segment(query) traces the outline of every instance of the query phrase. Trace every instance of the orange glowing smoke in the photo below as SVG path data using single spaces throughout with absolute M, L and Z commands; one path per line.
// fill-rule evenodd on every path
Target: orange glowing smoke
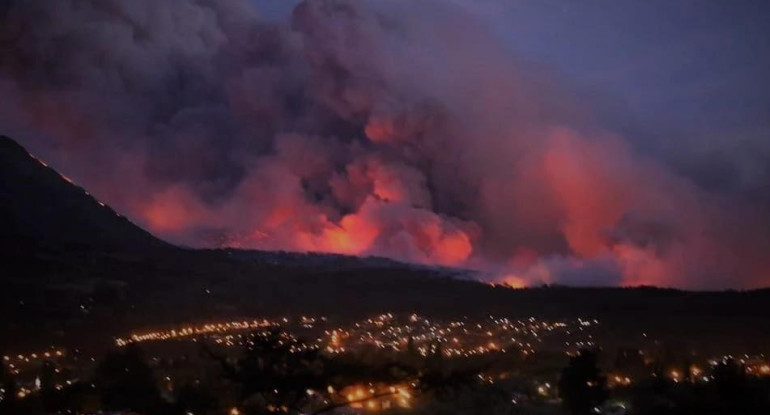
M 471 242 L 467 234 L 458 231 L 444 236 L 437 244 L 434 248 L 433 257 L 437 263 L 444 265 L 453 266 L 461 265 L 464 261 L 468 259 L 473 250 Z
M 131 0 L 131 7 L 108 14 L 63 2 L 53 9 L 16 0 L 15 24 L 0 25 L 0 38 L 11 40 L 8 59 L 0 59 L 6 112 L 4 124 L 30 127 L 30 137 L 52 135 L 53 165 L 70 166 L 72 177 L 160 237 L 189 246 L 210 246 L 211 233 L 226 234 L 225 246 L 383 256 L 420 263 L 475 267 L 493 273 L 513 287 L 556 282 L 575 269 L 592 271 L 598 263 L 613 271 L 613 285 L 661 284 L 705 288 L 704 275 L 721 288 L 767 285 L 770 267 L 767 212 L 731 193 L 722 201 L 666 166 L 636 154 L 631 143 L 602 131 L 590 110 L 546 75 L 520 63 L 487 25 L 460 8 L 419 14 L 410 2 L 385 8 L 351 0 L 305 1 L 286 22 L 270 22 L 244 12 L 239 2 L 163 1 L 162 24 L 151 25 L 148 37 L 117 36 L 106 48 L 100 32 L 131 33 L 133 19 L 122 15 L 122 10 L 154 11 L 161 1 Z M 193 80 L 168 89 L 169 77 L 181 73 Z M 41 15 L 52 23 L 48 29 L 34 25 Z M 222 19 L 185 19 L 188 12 Z M 157 28 L 168 28 L 181 36 L 171 39 Z M 105 20 L 98 25 L 82 25 L 96 16 Z M 51 80 L 49 62 L 61 62 Z M 649 232 L 659 222 L 664 233 Z M 131 178 L 131 186 L 114 186 Z
M 300 245 L 306 250 L 310 251 L 327 252 L 356 255 L 364 253 L 369 250 L 380 232 L 375 223 L 369 222 L 362 216 L 355 214 L 344 216 L 338 225 L 327 222 L 322 232 L 318 235 L 309 234 L 304 231 L 298 235 Z
M 173 188 L 155 195 L 150 201 L 140 208 L 144 220 L 150 231 L 155 232 L 161 235 L 171 233 L 182 231 L 188 228 L 190 224 L 200 220 L 204 217 L 205 213 L 199 206 L 197 199 L 192 195 L 180 188 Z
M 298 248 L 307 251 L 329 252 L 347 254 L 384 254 L 407 260 L 430 264 L 451 265 L 460 265 L 469 258 L 473 250 L 469 235 L 459 229 L 447 228 L 440 217 L 431 212 L 406 207 L 369 197 L 358 212 L 344 216 L 337 224 L 323 218 L 322 231 L 299 230 L 295 240 Z
M 499 279 L 501 283 L 510 287 L 516 289 L 526 288 L 529 284 L 525 278 L 512 274 L 508 274 Z
M 624 151 L 611 141 L 591 143 L 567 131 L 558 131 L 553 136 L 544 158 L 545 176 L 564 214 L 562 230 L 571 250 L 582 256 L 596 256 L 608 247 L 603 231 L 610 229 L 622 218 L 629 206 L 629 192 L 633 191 L 633 181 L 624 176 L 626 170 L 625 166 L 614 166 L 606 161 L 615 159 L 619 163 L 623 163 Z

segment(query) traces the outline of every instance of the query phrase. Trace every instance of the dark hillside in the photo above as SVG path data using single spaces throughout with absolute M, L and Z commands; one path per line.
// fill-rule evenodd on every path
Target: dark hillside
M 123 251 L 138 252 L 169 246 L 137 226 L 91 196 L 87 192 L 36 159 L 21 146 L 9 138 L 0 136 L 0 246 L 5 252 L 29 249 L 59 249 L 108 252 Z

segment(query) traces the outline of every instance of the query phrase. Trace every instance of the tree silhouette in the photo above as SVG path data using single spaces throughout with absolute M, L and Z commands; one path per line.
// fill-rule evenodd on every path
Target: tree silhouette
M 401 393 L 397 388 L 384 388 L 356 399 L 352 399 L 337 393 L 345 387 L 362 384 L 379 384 L 383 385 L 408 384 L 419 385 L 411 392 L 423 394 L 428 393 L 441 396 L 477 383 L 478 369 L 450 370 L 440 357 L 430 356 L 415 366 L 396 361 L 385 355 L 366 360 L 357 354 L 324 355 L 318 348 L 310 347 L 277 328 L 249 335 L 242 355 L 236 362 L 219 355 L 203 343 L 202 348 L 209 356 L 219 362 L 227 378 L 239 387 L 239 412 L 250 415 L 274 412 L 322 414 L 352 405 Z
M 736 398 L 742 394 L 745 390 L 747 385 L 747 376 L 745 366 L 736 362 L 732 359 L 728 359 L 718 364 L 714 369 L 714 383 L 720 396 L 726 399 L 731 400 Z
M 593 408 L 601 404 L 608 396 L 605 377 L 601 375 L 597 365 L 597 356 L 594 352 L 587 350 L 581 350 L 578 355 L 571 358 L 568 366 L 563 369 L 559 385 L 559 392 L 565 406 L 572 414 L 581 415 L 590 413 Z
M 645 367 L 643 356 L 638 349 L 620 347 L 617 351 L 614 366 L 616 370 L 625 371 L 623 372 L 633 371 L 646 368 Z
M 155 413 L 163 403 L 160 394 L 153 371 L 148 365 L 141 350 L 135 345 L 130 345 L 122 349 L 109 353 L 99 364 L 96 369 L 94 381 L 104 409 L 112 411 L 122 411 L 129 410 L 144 413 Z
M 14 380 L 11 374 L 6 367 L 4 363 L 0 362 L 0 413 L 7 414 L 15 413 L 15 407 L 17 388 Z
M 56 381 L 56 368 L 53 362 L 47 360 L 43 362 L 39 376 L 40 386 L 40 398 L 46 412 L 53 413 L 62 409 L 61 394 L 55 389 Z
M 300 412 L 311 397 L 307 390 L 327 390 L 327 380 L 324 373 L 324 359 L 317 349 L 308 347 L 277 328 L 263 332 L 254 333 L 249 336 L 243 354 L 235 364 L 204 346 L 206 353 L 220 363 L 227 378 L 239 385 L 242 411 L 247 414 L 257 414 L 272 410 L 295 413 Z
M 171 413 L 180 415 L 191 414 L 205 414 L 212 413 L 219 408 L 220 402 L 211 390 L 207 386 L 188 384 L 181 387 L 176 394 L 176 400 Z

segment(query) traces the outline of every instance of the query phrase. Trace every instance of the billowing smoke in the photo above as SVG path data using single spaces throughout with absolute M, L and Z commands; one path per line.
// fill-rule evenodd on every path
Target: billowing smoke
M 8 0 L 0 5 L 0 120 L 5 130 L 104 200 L 163 238 L 190 246 L 225 246 L 387 256 L 422 263 L 477 268 L 514 285 L 545 283 L 630 285 L 655 284 L 702 288 L 759 286 L 770 282 L 768 216 L 749 201 L 704 190 L 656 160 L 637 155 L 624 139 L 603 128 L 590 111 L 590 103 L 572 94 L 547 72 L 517 60 L 460 2 L 320 0 L 302 2 L 286 21 L 264 21 L 246 0 Z

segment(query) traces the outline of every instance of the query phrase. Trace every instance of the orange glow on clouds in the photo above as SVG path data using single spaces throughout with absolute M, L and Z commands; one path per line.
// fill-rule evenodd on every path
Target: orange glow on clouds
M 142 208 L 142 216 L 150 231 L 160 234 L 177 232 L 186 229 L 190 224 L 201 219 L 202 212 L 198 207 L 197 201 L 189 194 L 179 189 L 172 189 L 156 195 L 146 204 Z
M 130 33 L 133 20 L 118 12 L 106 15 L 86 4 L 59 1 L 53 9 L 17 0 L 16 24 L 0 26 L 0 38 L 11 40 L 8 59 L 0 59 L 8 131 L 28 129 L 28 137 L 51 154 L 51 162 L 103 200 L 163 239 L 187 246 L 244 248 L 384 256 L 412 262 L 473 268 L 495 275 L 512 286 L 585 281 L 626 285 L 654 284 L 701 288 L 756 287 L 770 284 L 770 221 L 764 205 L 748 196 L 706 188 L 667 164 L 672 161 L 651 153 L 637 154 L 631 141 L 607 133 L 589 105 L 546 73 L 521 64 L 474 13 L 412 13 L 411 7 L 381 7 L 353 0 L 303 1 L 287 21 L 275 22 L 245 13 L 239 2 L 133 0 L 131 10 L 144 13 L 162 7 L 159 20 L 142 39 L 118 35 L 106 49 L 92 30 Z M 83 22 L 102 17 L 105 22 L 85 31 Z M 167 82 L 180 73 L 196 82 Z M 188 13 L 222 18 L 187 20 Z M 42 18 L 52 23 L 47 29 L 34 24 Z M 51 72 L 50 61 L 62 62 Z
M 338 225 L 331 223 L 326 223 L 323 230 L 320 235 L 301 233 L 300 238 L 305 250 L 321 252 L 327 252 L 356 255 L 364 253 L 369 250 L 379 233 L 379 231 L 374 223 L 367 222 L 366 219 L 358 215 L 352 214 L 344 217 Z
M 606 239 L 603 234 L 604 230 L 611 229 L 622 217 L 627 210 L 631 183 L 624 177 L 624 170 L 607 164 L 607 157 L 622 158 L 622 149 L 613 149 L 614 144 L 610 142 L 591 143 L 567 131 L 560 131 L 553 135 L 553 140 L 544 157 L 544 167 L 548 182 L 565 215 L 562 225 L 565 238 L 574 252 L 584 257 L 597 255 L 606 249 Z
M 512 288 L 518 289 L 525 288 L 529 286 L 529 282 L 524 278 L 513 274 L 509 274 L 500 278 L 500 283 L 508 286 Z
M 469 258 L 473 250 L 472 244 L 467 234 L 458 231 L 447 235 L 440 239 L 434 249 L 433 256 L 437 263 L 449 266 L 456 266 L 460 265 Z

